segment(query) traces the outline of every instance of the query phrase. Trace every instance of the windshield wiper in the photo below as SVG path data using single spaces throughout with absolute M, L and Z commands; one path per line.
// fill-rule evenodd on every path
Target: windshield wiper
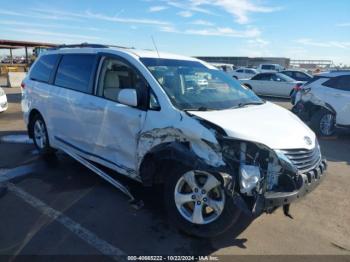
M 240 103 L 236 106 L 232 108 L 241 108 L 248 105 L 260 105 L 265 103 L 264 101 L 254 102 L 253 101 L 251 102 Z
M 202 106 L 202 107 L 197 108 L 183 109 L 185 111 L 210 111 L 217 110 L 217 109 L 205 107 Z

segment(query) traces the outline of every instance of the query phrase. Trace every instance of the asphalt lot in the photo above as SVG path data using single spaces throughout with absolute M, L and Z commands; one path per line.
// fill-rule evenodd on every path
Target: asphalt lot
M 59 154 L 57 160 L 47 163 L 37 155 L 33 145 L 28 143 L 18 143 L 0 142 L 0 181 L 3 174 L 24 175 L 7 182 L 7 190 L 0 187 L 0 255 L 98 255 L 102 254 L 155 255 L 237 255 L 241 254 L 292 255 L 316 254 L 321 255 L 350 255 L 350 134 L 342 134 L 337 137 L 326 139 L 320 138 L 320 144 L 329 164 L 328 175 L 322 184 L 311 194 L 291 206 L 292 219 L 285 217 L 280 209 L 269 215 L 263 215 L 253 222 L 242 215 L 238 226 L 222 236 L 207 240 L 191 238 L 180 233 L 168 223 L 162 204 L 160 190 L 145 189 L 133 182 L 126 180 L 133 193 L 146 204 L 143 208 L 137 209 L 129 204 L 127 198 L 112 186 L 64 154 Z M 9 135 L 25 134 L 25 128 L 20 110 L 20 89 L 5 89 L 9 102 L 9 110 L 0 115 L 0 138 Z M 290 107 L 289 101 L 278 99 L 268 99 L 287 108 Z

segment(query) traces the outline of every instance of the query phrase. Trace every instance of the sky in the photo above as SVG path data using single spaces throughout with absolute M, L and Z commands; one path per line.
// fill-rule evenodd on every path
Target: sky
M 146 49 L 154 49 L 152 36 L 159 50 L 191 56 L 267 56 L 288 57 L 294 59 L 331 59 L 337 64 L 350 64 L 350 0 L 344 0 L 156 0 L 58 0 L 54 1 L 36 0 L 16 1 L 0 0 L 0 39 L 38 41 L 57 43 L 79 43 L 83 42 L 109 44 Z

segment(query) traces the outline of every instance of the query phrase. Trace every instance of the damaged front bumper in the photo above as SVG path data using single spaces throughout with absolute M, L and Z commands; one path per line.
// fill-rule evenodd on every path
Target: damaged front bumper
M 264 211 L 268 212 L 273 210 L 278 207 L 290 204 L 292 202 L 304 196 L 310 192 L 317 187 L 324 178 L 326 174 L 325 172 L 327 168 L 327 163 L 324 158 L 315 168 L 311 170 L 304 174 L 297 174 L 297 189 L 290 192 L 266 192 L 263 197 Z

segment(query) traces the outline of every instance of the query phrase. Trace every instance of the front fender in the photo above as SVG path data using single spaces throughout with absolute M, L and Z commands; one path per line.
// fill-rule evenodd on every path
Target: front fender
M 217 166 L 210 165 L 205 161 L 201 158 L 192 150 L 189 142 L 181 142 L 176 141 L 160 144 L 151 149 L 143 158 L 140 165 L 139 172 L 142 181 L 145 186 L 151 186 L 155 181 L 162 182 L 165 174 L 161 170 L 165 165 L 167 170 L 169 170 L 175 165 L 181 165 L 189 167 L 194 170 L 202 170 L 210 172 L 215 173 L 227 172 L 227 168 L 225 165 Z

